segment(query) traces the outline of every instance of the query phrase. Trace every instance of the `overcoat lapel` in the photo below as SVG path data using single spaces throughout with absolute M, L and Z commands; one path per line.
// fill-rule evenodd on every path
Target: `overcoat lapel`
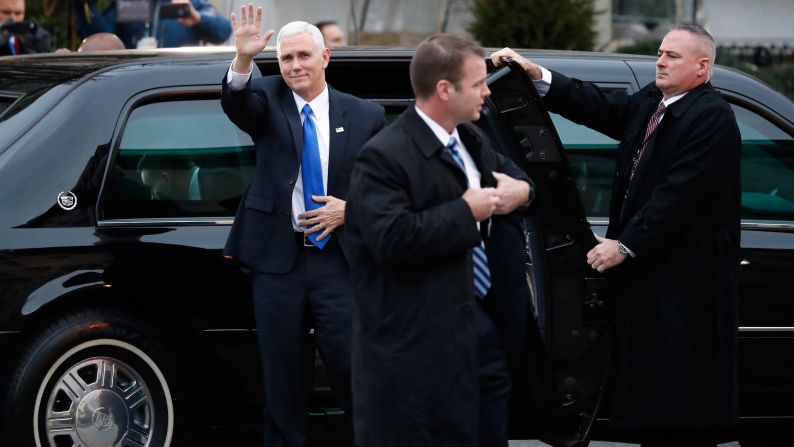
M 440 152 L 440 157 L 448 169 L 450 169 L 465 189 L 467 182 L 467 177 L 452 158 L 448 151 L 443 150 L 445 146 L 441 143 L 427 124 L 422 119 L 416 111 L 414 105 L 411 105 L 401 117 L 402 124 L 406 131 L 411 137 L 417 147 L 428 160 Z
M 492 174 L 494 167 L 487 163 L 486 159 L 483 155 L 483 149 L 484 143 L 479 134 L 473 130 L 471 124 L 457 126 L 460 137 L 468 152 L 474 161 L 477 168 L 481 176 L 480 182 L 482 188 L 491 187 L 496 187 L 496 181 Z
M 640 189 L 643 179 L 645 179 L 648 171 L 653 163 L 653 158 L 658 146 L 656 145 L 657 135 L 679 118 L 690 105 L 709 88 L 710 84 L 707 83 L 690 91 L 686 95 L 675 102 L 667 109 L 662 120 L 658 125 L 653 134 L 649 137 L 647 146 L 635 173 L 635 179 L 629 182 L 626 199 L 626 208 L 631 206 L 638 190 Z M 656 98 L 650 102 L 650 112 L 648 112 L 648 117 L 641 129 L 639 136 L 636 140 L 636 145 L 631 159 L 636 152 L 636 148 L 642 143 L 648 122 L 658 106 L 662 98 Z M 631 165 L 629 164 L 627 173 L 630 172 Z M 648 103 L 642 106 L 647 107 Z
M 639 166 L 635 174 L 634 180 L 630 180 L 631 171 L 634 158 L 643 141 L 647 126 L 661 99 L 661 92 L 655 89 L 648 92 L 648 98 L 639 105 L 636 115 L 644 118 L 636 124 L 631 140 L 628 144 L 630 149 L 620 162 L 620 169 L 619 167 L 621 187 L 613 189 L 613 201 L 621 201 L 623 209 L 628 211 L 630 209 L 639 184 L 643 181 L 645 170 L 640 170 L 640 166 L 644 167 L 648 165 L 648 161 L 652 156 L 655 146 L 656 132 L 649 138 L 648 143 Z
M 341 168 L 347 158 L 349 149 L 347 143 L 348 135 L 351 130 L 347 112 L 342 103 L 337 92 L 329 86 L 329 129 L 330 133 L 329 144 L 328 189 L 325 194 L 338 196 L 338 184 L 340 180 L 339 175 L 344 174 L 345 170 Z

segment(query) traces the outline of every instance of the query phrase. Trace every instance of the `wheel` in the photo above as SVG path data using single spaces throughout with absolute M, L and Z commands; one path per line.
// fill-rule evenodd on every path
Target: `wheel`
M 175 409 L 180 406 L 174 389 L 178 365 L 155 331 L 148 325 L 126 314 L 113 310 L 91 310 L 70 314 L 36 332 L 11 370 L 2 401 L 2 418 L 0 432 L 9 437 L 5 442 L 12 446 L 61 447 L 81 446 L 90 447 L 171 447 L 175 432 Z M 185 418 L 182 425 L 188 425 L 191 418 Z

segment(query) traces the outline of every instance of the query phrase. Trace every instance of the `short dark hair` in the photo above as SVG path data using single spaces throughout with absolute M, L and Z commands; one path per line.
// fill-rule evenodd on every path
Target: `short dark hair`
M 686 31 L 697 35 L 705 38 L 713 42 L 714 42 L 713 36 L 706 30 L 701 26 L 696 24 L 686 23 L 676 25 L 673 29 L 674 30 Z
M 695 24 L 684 23 L 675 26 L 672 30 L 680 31 L 684 31 L 694 35 L 700 38 L 703 44 L 701 50 L 710 59 L 712 64 L 715 62 L 716 54 L 716 45 L 713 37 L 709 32 L 699 25 Z
M 471 40 L 448 34 L 436 34 L 429 37 L 420 43 L 410 63 L 410 80 L 416 98 L 425 99 L 433 95 L 437 83 L 441 80 L 446 80 L 455 84 L 457 89 L 459 82 L 463 76 L 463 64 L 466 57 L 472 55 L 483 57 L 487 56 L 485 50 L 479 45 Z
M 322 33 L 323 28 L 327 26 L 335 25 L 339 25 L 336 21 L 332 20 L 328 20 L 324 21 L 320 21 L 315 23 L 314 26 L 316 26 Z

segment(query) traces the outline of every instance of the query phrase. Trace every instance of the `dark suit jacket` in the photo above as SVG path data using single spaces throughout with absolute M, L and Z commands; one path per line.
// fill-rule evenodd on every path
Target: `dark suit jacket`
M 644 136 L 647 123 L 663 95 L 652 83 L 631 96 L 618 92 L 607 95 L 593 85 L 554 73 L 551 89 L 544 99 L 550 110 L 620 140 L 607 237 L 620 240 L 637 254 L 611 271 L 615 296 L 613 331 L 615 342 L 610 401 L 614 426 L 636 429 L 716 429 L 732 424 L 737 416 L 736 353 L 738 295 L 736 282 L 740 229 L 740 135 L 730 106 L 708 82 L 692 90 L 670 106 L 648 143 L 633 180 L 628 182 L 632 160 Z
M 255 270 L 265 273 L 285 273 L 293 265 L 297 249 L 293 233 L 291 213 L 292 195 L 300 164 L 303 141 L 300 117 L 291 91 L 279 75 L 251 79 L 244 90 L 236 92 L 229 90 L 224 76 L 223 85 L 222 106 L 229 118 L 241 129 L 251 135 L 256 147 L 256 166 L 253 177 L 241 201 L 226 247 L 227 253 Z M 384 111 L 381 106 L 337 91 L 329 86 L 329 118 L 330 134 L 327 194 L 346 201 L 353 161 L 363 144 L 384 125 Z M 333 233 L 343 243 L 345 225 Z
M 378 134 L 364 146 L 354 166 L 346 215 L 348 244 L 355 295 L 353 331 L 353 385 L 356 444 L 360 446 L 476 446 L 478 442 L 478 347 L 473 318 L 474 294 L 472 282 L 471 249 L 483 240 L 484 227 L 479 231 L 469 207 L 461 197 L 467 188 L 467 178 L 412 106 L 395 123 Z M 496 186 L 493 170 L 527 180 L 525 174 L 511 162 L 493 151 L 485 137 L 471 125 L 458 126 L 461 139 L 477 164 L 483 186 Z M 493 231 L 511 235 L 512 247 L 520 251 L 522 246 L 521 229 L 516 216 L 494 217 Z

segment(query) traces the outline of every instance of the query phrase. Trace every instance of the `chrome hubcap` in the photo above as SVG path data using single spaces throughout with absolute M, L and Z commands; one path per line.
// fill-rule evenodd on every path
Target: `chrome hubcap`
M 152 435 L 154 411 L 152 397 L 145 383 L 135 370 L 117 359 L 103 357 L 94 357 L 80 362 L 64 373 L 58 380 L 50 394 L 46 409 L 45 423 L 47 438 L 51 447 L 57 447 L 78 445 L 88 447 L 148 447 Z

